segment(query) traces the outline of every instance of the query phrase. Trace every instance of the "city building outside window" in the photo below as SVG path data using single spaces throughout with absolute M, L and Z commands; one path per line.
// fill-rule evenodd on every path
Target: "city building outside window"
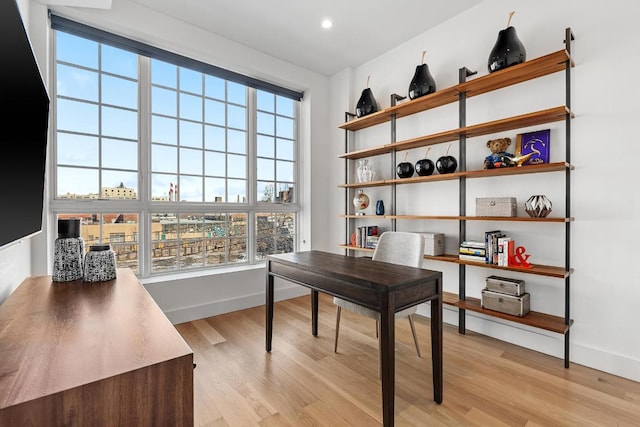
M 298 141 L 297 130 L 298 100 L 248 85 L 183 64 L 170 56 L 161 58 L 150 57 L 70 32 L 57 29 L 54 34 L 55 49 L 53 195 L 50 205 L 55 218 L 81 218 L 81 231 L 87 251 L 92 244 L 109 243 L 115 251 L 118 267 L 128 267 L 143 276 L 179 271 L 260 262 L 269 254 L 294 251 L 296 246 Z

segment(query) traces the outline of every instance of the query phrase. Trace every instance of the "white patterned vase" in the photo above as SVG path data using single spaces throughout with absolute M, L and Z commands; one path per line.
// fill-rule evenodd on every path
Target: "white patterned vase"
M 530 217 L 541 218 L 547 217 L 552 210 L 552 204 L 550 200 L 544 195 L 532 195 L 525 203 L 525 210 Z
M 102 282 L 111 280 L 116 278 L 116 269 L 115 254 L 110 248 L 110 244 L 101 244 L 91 246 L 85 257 L 84 268 L 84 282 Z

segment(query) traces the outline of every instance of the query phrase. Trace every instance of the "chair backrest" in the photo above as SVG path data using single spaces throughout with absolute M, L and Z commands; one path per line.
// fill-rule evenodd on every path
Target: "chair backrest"
M 372 257 L 373 261 L 380 261 L 421 268 L 424 254 L 424 238 L 421 234 L 409 232 L 387 231 L 380 236 Z

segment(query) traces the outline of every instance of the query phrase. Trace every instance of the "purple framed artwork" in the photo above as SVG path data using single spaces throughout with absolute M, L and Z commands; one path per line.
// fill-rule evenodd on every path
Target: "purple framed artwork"
M 550 129 L 545 129 L 532 132 L 518 134 L 516 144 L 516 156 L 526 155 L 532 152 L 532 156 L 523 165 L 531 165 L 536 164 L 549 163 Z

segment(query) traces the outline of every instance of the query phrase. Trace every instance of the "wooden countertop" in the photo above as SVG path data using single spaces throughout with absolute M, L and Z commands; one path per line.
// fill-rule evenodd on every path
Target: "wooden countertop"
M 191 354 L 192 351 L 130 269 L 118 268 L 116 280 L 101 283 L 65 282 L 51 282 L 51 276 L 27 278 L 0 307 L 0 409 L 131 371 Z

